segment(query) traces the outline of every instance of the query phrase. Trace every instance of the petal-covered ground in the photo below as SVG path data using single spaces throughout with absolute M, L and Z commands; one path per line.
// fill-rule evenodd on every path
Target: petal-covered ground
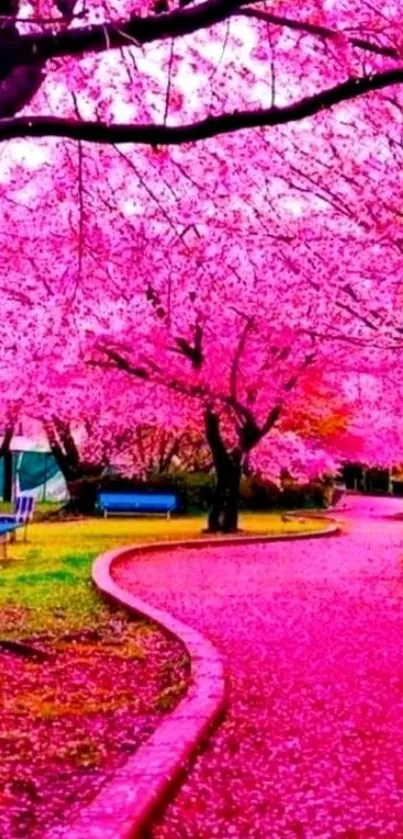
M 119 583 L 154 604 L 162 606 L 201 631 L 214 642 L 225 658 L 228 675 L 230 704 L 226 719 L 201 753 L 177 795 L 152 833 L 154 839 L 248 839 L 305 837 L 309 839 L 398 839 L 403 836 L 403 524 L 389 517 L 403 509 L 403 503 L 396 499 L 352 499 L 343 515 L 346 531 L 339 537 L 310 541 L 171 552 L 144 557 L 120 566 L 115 573 Z
M 73 818 L 82 806 L 89 802 L 112 773 L 118 769 L 159 724 L 162 714 L 176 704 L 186 687 L 188 667 L 184 648 L 153 625 L 139 621 L 128 621 L 126 614 L 111 613 L 109 621 L 105 619 L 102 629 L 69 634 L 56 640 L 27 640 L 14 649 L 3 648 L 11 642 L 0 642 L 0 839 L 42 839 L 47 829 L 64 817 Z

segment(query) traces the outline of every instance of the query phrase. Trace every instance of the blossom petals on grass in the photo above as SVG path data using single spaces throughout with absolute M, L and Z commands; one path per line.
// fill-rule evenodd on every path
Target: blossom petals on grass
M 40 661 L 11 652 L 0 651 L 0 834 L 3 839 L 15 839 L 28 836 L 37 839 L 68 810 L 73 815 L 92 798 L 112 772 L 116 771 L 149 735 L 158 724 L 163 714 L 176 704 L 186 688 L 188 661 L 181 644 L 163 634 L 159 628 L 140 622 L 130 622 L 124 614 L 119 621 L 111 612 L 110 621 L 92 638 L 84 632 L 40 645 L 49 657 Z

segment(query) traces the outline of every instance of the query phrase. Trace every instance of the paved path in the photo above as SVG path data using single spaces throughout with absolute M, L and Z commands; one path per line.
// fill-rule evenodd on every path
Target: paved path
M 153 829 L 152 839 L 343 839 L 403 838 L 403 523 L 383 516 L 403 510 L 403 500 L 352 498 L 344 514 L 345 534 L 325 540 L 247 546 L 146 556 L 119 571 L 119 583 L 204 632 L 224 655 L 229 675 L 230 707 L 226 718 L 200 756 L 160 824 Z

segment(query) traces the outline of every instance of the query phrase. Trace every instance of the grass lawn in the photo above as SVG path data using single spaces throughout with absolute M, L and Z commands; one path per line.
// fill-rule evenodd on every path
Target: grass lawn
M 160 518 L 137 518 L 89 519 L 70 522 L 41 522 L 41 518 L 51 505 L 38 505 L 36 516 L 38 520 L 31 524 L 28 531 L 28 543 L 9 544 L 7 564 L 0 564 L 0 631 L 3 638 L 48 634 L 58 636 L 68 631 L 78 631 L 87 627 L 95 628 L 105 619 L 105 606 L 93 589 L 90 578 L 91 563 L 98 554 L 116 546 L 145 541 L 171 540 L 199 537 L 206 518 L 195 516 L 168 520 Z M 241 517 L 241 527 L 247 532 L 278 534 L 322 529 L 325 523 L 319 520 L 283 521 L 280 514 L 246 514 Z

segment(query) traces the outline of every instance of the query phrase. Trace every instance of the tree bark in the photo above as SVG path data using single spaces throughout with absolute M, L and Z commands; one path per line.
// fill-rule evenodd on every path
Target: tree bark
M 13 455 L 9 447 L 8 450 L 3 453 L 3 501 L 8 502 L 12 502 L 13 478 Z
M 207 409 L 205 416 L 206 436 L 212 455 L 216 476 L 216 482 L 211 509 L 208 516 L 208 532 L 236 532 L 238 528 L 239 491 L 241 474 L 241 452 L 238 447 L 228 451 L 221 437 L 218 418 L 211 409 Z
M 52 116 L 29 115 L 6 119 L 0 119 L 0 143 L 14 138 L 41 137 L 62 137 L 73 140 L 107 145 L 118 144 L 144 144 L 154 147 L 158 146 L 179 145 L 196 142 L 246 129 L 277 126 L 303 120 L 329 109 L 340 103 L 350 101 L 372 92 L 379 91 L 403 83 L 403 69 L 399 67 L 357 78 L 352 78 L 283 106 L 230 111 L 207 117 L 190 123 L 174 126 L 152 123 L 111 123 Z
M 8 424 L 5 431 L 3 440 L 0 447 L 0 456 L 3 460 L 3 501 L 10 502 L 12 501 L 13 480 L 13 455 L 11 449 L 11 444 L 15 429 L 15 421 L 13 418 Z
M 94 513 L 98 483 L 105 469 L 104 464 L 90 464 L 82 461 L 74 439 L 68 424 L 54 417 L 52 422 L 43 421 L 51 451 L 65 479 L 70 497 L 63 509 L 63 513 L 73 515 L 90 515 Z
M 93 515 L 95 510 L 96 501 L 98 486 L 98 482 L 102 475 L 103 471 L 103 467 L 99 467 L 91 466 L 86 468 L 83 464 L 83 468 L 79 470 L 80 473 L 75 480 L 66 480 L 68 490 L 70 497 L 65 507 L 65 512 L 72 515 L 84 516 Z

